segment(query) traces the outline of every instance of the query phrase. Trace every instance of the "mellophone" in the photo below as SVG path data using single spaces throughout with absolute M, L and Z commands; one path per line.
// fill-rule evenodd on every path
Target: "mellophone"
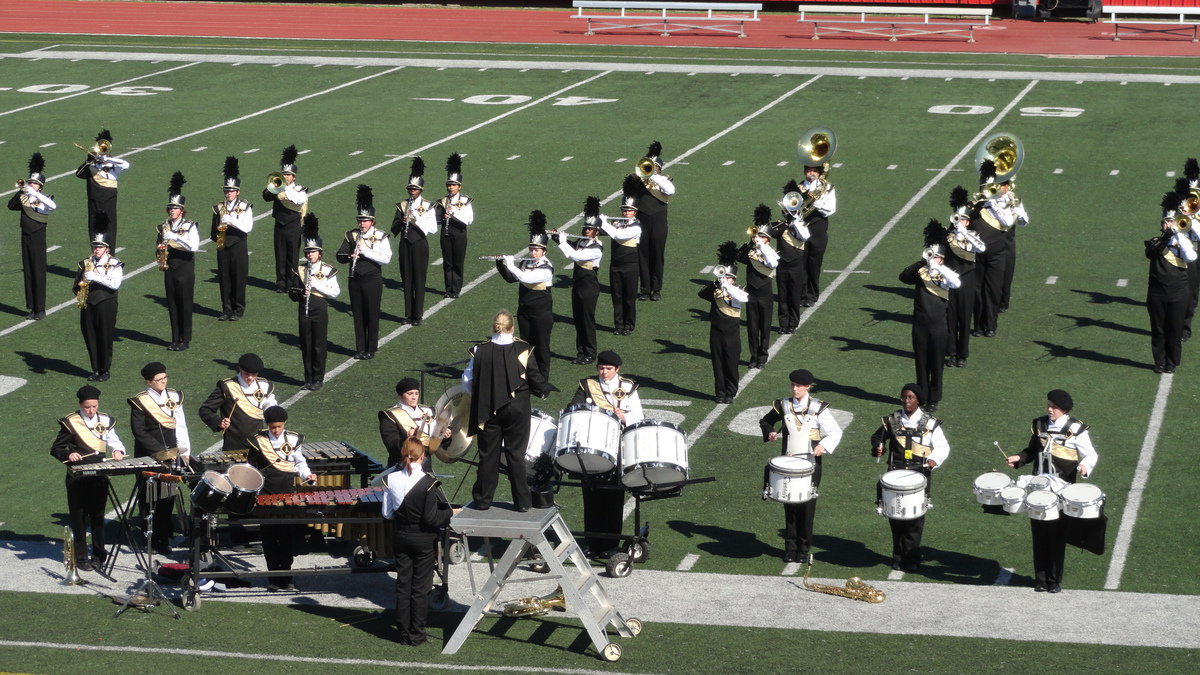
M 106 460 L 99 462 L 72 465 L 68 467 L 71 476 L 75 477 L 96 475 L 103 476 L 116 476 L 136 474 L 145 471 L 149 471 L 163 468 L 165 464 L 149 456 L 127 457 L 117 460 Z
M 688 480 L 689 466 L 684 433 L 675 425 L 662 421 L 647 419 L 622 427 L 615 413 L 581 402 L 562 411 L 558 420 L 539 410 L 532 410 L 530 437 L 525 456 L 527 467 L 531 468 L 543 457 L 552 459 L 559 469 L 569 473 L 596 476 L 617 470 L 622 486 L 632 490 L 657 490 L 676 487 Z
M 1100 518 L 1106 497 L 1099 487 L 1090 483 L 1080 483 L 1068 484 L 1052 475 L 1022 476 L 1014 481 L 1006 474 L 998 472 L 986 472 L 975 479 L 973 489 L 977 502 L 985 506 L 1002 506 L 1005 512 L 1012 514 L 1024 512 L 1033 520 L 1056 520 L 1062 515 L 1075 518 L 1090 519 Z

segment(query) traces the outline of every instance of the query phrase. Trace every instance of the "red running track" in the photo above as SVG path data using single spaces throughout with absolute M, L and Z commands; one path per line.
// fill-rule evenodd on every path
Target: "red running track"
M 572 9 L 505 9 L 249 4 L 204 2 L 143 2 L 76 0 L 0 0 L 0 32 L 27 32 L 81 35 L 166 35 L 490 43 L 633 45 L 924 52 L 1040 54 L 1062 56 L 1200 56 L 1200 45 L 1187 38 L 1168 36 L 1133 37 L 1113 42 L 1111 25 L 1070 20 L 1043 22 L 1007 19 L 994 20 L 991 27 L 977 30 L 975 44 L 959 38 L 944 37 L 906 38 L 894 43 L 882 38 L 863 36 L 811 40 L 811 27 L 797 23 L 795 14 L 764 14 L 758 23 L 748 25 L 746 38 L 701 31 L 664 37 L 647 31 L 608 32 L 586 37 L 586 21 L 571 18 Z

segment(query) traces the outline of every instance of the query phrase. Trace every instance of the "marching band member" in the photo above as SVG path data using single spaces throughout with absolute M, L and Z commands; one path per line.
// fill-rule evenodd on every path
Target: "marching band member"
M 653 166 L 652 172 L 643 178 L 637 172 L 633 176 L 641 181 L 641 188 L 637 198 L 638 216 L 642 229 L 642 235 L 638 245 L 640 289 L 637 300 L 660 301 L 665 262 L 665 250 L 668 233 L 668 210 L 670 197 L 675 194 L 675 187 L 671 178 L 663 174 L 662 146 L 656 139 L 649 147 L 646 159 L 650 160 Z
M 420 385 L 418 379 L 407 377 L 396 383 L 396 392 L 399 398 L 395 406 L 378 412 L 380 437 L 388 453 L 387 466 L 396 466 L 403 463 L 403 447 L 406 440 L 411 438 L 415 439 L 432 450 L 431 443 L 435 412 L 432 407 L 420 403 Z M 427 453 L 422 464 L 424 471 L 432 472 L 432 461 Z M 452 432 L 448 427 L 443 434 L 447 439 Z
M 130 407 L 130 429 L 134 439 L 134 457 L 150 456 L 169 449 L 177 449 L 176 462 L 186 464 L 190 457 L 190 438 L 183 406 L 184 397 L 181 392 L 167 387 L 168 379 L 166 366 L 159 362 L 150 362 L 141 369 L 141 375 L 145 382 L 145 389 L 127 400 Z M 157 484 L 158 495 L 146 495 L 143 488 L 138 490 L 140 511 L 144 514 L 149 514 L 151 499 L 155 500 L 152 548 L 161 555 L 170 555 L 170 540 L 173 533 L 172 512 L 176 501 L 177 487 L 172 484 Z
M 575 327 L 577 356 L 571 363 L 577 365 L 586 365 L 594 362 L 596 355 L 595 312 L 599 293 L 598 272 L 603 255 L 603 245 L 598 239 L 600 223 L 599 215 L 600 203 L 597 197 L 589 196 L 585 201 L 582 235 L 572 243 L 562 231 L 557 234 L 557 242 L 560 250 L 567 259 L 573 262 L 572 293 L 572 321 Z
M 736 285 L 736 265 L 737 245 L 732 241 L 727 241 L 719 246 L 718 253 L 719 266 L 714 270 L 715 282 L 700 289 L 699 297 L 711 303 L 709 315 L 710 325 L 709 345 L 714 377 L 715 399 L 718 404 L 729 404 L 737 394 L 739 386 L 739 368 L 741 347 L 740 334 L 740 319 L 741 307 L 749 298 L 748 293 Z
M 328 322 L 328 299 L 335 298 L 340 294 L 340 286 L 336 276 L 337 270 L 323 261 L 323 243 L 319 235 L 319 223 L 315 214 L 307 213 L 304 220 L 304 262 L 296 267 L 293 274 L 289 297 L 298 303 L 298 333 L 304 369 L 305 383 L 302 387 L 313 392 L 322 388 L 326 369 Z
M 229 156 L 225 160 L 223 171 L 223 185 L 224 201 L 213 204 L 210 237 L 216 244 L 217 271 L 222 308 L 218 321 L 235 321 L 241 319 L 245 310 L 245 296 L 249 267 L 248 249 L 246 238 L 253 228 L 254 217 L 252 204 L 240 199 L 239 161 L 236 157 Z
M 498 480 L 501 451 L 506 454 L 514 507 L 519 511 L 528 511 L 532 504 L 524 460 L 531 420 L 530 391 L 544 399 L 553 389 L 537 368 L 527 368 L 533 349 L 529 344 L 513 336 L 514 324 L 512 313 L 501 311 L 494 317 L 490 339 L 471 348 L 471 360 L 462 376 L 463 383 L 471 392 L 468 436 L 479 435 L 479 463 L 476 481 L 473 486 L 471 509 L 486 510 L 490 508 Z
M 972 212 L 971 227 L 982 239 L 986 249 L 976 256 L 977 287 L 972 336 L 994 337 L 997 329 L 997 321 L 1009 257 L 1009 232 L 1017 223 L 1023 212 L 1011 193 L 1011 182 L 1007 180 L 996 184 L 996 168 L 993 160 L 985 160 L 979 168 L 981 192 L 995 185 L 995 197 L 979 199 Z
M 8 203 L 8 209 L 20 212 L 21 243 L 21 258 L 24 280 L 26 306 L 30 310 L 24 319 L 39 320 L 45 317 L 45 305 L 47 258 L 46 229 L 49 214 L 56 210 L 57 206 L 52 196 L 44 194 L 42 190 L 46 179 L 44 173 L 44 159 L 40 153 L 35 153 L 30 157 L 28 178 Z
M 1176 180 L 1176 190 L 1191 204 L 1200 204 L 1200 178 L 1200 165 L 1195 158 L 1189 158 L 1185 164 L 1184 177 Z M 1182 340 L 1190 339 L 1192 332 L 1192 322 L 1200 297 L 1200 261 L 1195 261 L 1188 264 L 1190 299 L 1185 315 Z M 1192 241 L 1193 247 L 1200 251 L 1200 209 L 1180 208 L 1181 213 L 1189 216 L 1187 232 Z
M 779 255 L 770 245 L 771 234 L 769 228 L 771 213 L 769 206 L 761 204 L 754 211 L 754 229 L 751 241 L 745 244 L 739 249 L 737 261 L 746 265 L 747 272 L 746 291 L 750 299 L 746 304 L 748 337 L 751 369 L 764 367 L 767 361 L 773 312 L 773 294 L 772 281 L 779 263 Z
M 949 336 L 949 292 L 960 284 L 958 275 L 943 265 L 946 233 L 938 221 L 930 220 L 924 231 L 926 246 L 922 259 L 905 268 L 899 275 L 900 282 L 915 286 L 911 335 L 918 387 L 929 394 L 923 409 L 930 413 L 936 410 L 942 396 L 942 382 Z
M 260 357 L 252 352 L 240 356 L 237 364 L 238 372 L 236 376 L 220 380 L 214 390 L 199 408 L 199 418 L 213 431 L 223 434 L 222 450 L 226 452 L 252 447 L 254 436 L 262 427 L 264 410 L 278 404 L 273 392 L 274 384 L 258 376 L 265 366 Z
M 388 233 L 375 228 L 375 209 L 373 205 L 373 194 L 369 185 L 359 184 L 356 195 L 358 228 L 347 231 L 343 241 L 336 254 L 336 259 L 341 263 L 349 265 L 349 292 L 355 329 L 356 351 L 354 359 L 371 359 L 378 348 L 379 323 L 383 285 L 382 276 L 382 267 L 390 262 L 392 255 Z
M 181 188 L 185 181 L 183 174 L 177 171 L 172 176 L 168 192 L 167 219 L 158 226 L 157 254 L 159 258 L 159 267 L 164 273 L 165 296 L 173 338 L 167 348 L 171 351 L 182 351 L 188 349 L 192 333 L 193 304 L 195 281 L 195 254 L 200 245 L 197 222 L 186 219 L 186 201 Z
M 1047 393 L 1047 414 L 1032 421 L 1032 433 L 1027 446 L 1021 453 L 1007 457 L 1009 465 L 1015 470 L 1027 464 L 1034 464 L 1033 475 L 1048 475 L 1059 485 L 1075 483 L 1077 475 L 1090 476 L 1098 460 L 1098 455 L 1092 444 L 1087 425 L 1068 414 L 1073 409 L 1073 400 L 1069 393 L 1059 388 Z M 1061 593 L 1066 539 L 1064 517 L 1051 520 L 1030 519 L 1035 573 L 1035 592 Z
M 781 334 L 793 334 L 799 323 L 801 303 L 805 286 L 807 282 L 805 244 L 811 233 L 799 214 L 799 204 L 794 211 L 786 207 L 781 203 L 783 219 L 773 226 L 772 233 L 776 239 L 779 261 L 776 271 L 776 280 L 779 298 L 779 321 Z M 795 180 L 791 180 L 783 189 L 784 194 L 799 193 L 799 186 Z
M 461 155 L 454 153 L 447 159 L 446 166 L 447 176 L 446 183 L 447 195 L 438 202 L 438 221 L 442 223 L 440 242 L 443 260 L 443 270 L 446 298 L 457 298 L 461 292 L 464 275 L 468 228 L 474 221 L 474 206 L 470 197 L 461 193 Z
M 67 466 L 102 462 L 109 453 L 112 459 L 123 459 L 127 453 L 115 430 L 115 419 L 110 415 L 98 412 L 100 390 L 92 385 L 85 385 L 77 391 L 78 410 L 58 420 L 60 428 L 49 453 Z M 107 560 L 104 532 L 104 515 L 109 483 L 108 477 L 103 475 L 73 477 L 69 470 L 66 477 L 67 500 L 77 568 L 83 570 L 92 570 L 92 562 L 86 552 L 86 531 L 90 526 L 92 538 L 92 557 L 97 563 L 102 564 Z
M 644 415 L 636 381 L 618 374 L 623 361 L 615 351 L 605 350 L 598 355 L 597 377 L 581 379 L 570 405 L 585 403 L 614 413 L 623 427 L 642 421 Z M 616 469 L 606 474 L 588 477 L 583 486 L 584 530 L 597 536 L 586 536 L 587 556 L 600 555 L 618 547 L 623 520 L 624 492 L 618 485 Z
M 637 194 L 644 186 L 634 175 L 628 175 L 623 186 L 623 200 L 620 208 L 622 221 L 611 222 L 608 217 L 600 215 L 601 229 L 613 239 L 609 276 L 614 318 L 614 333 L 618 335 L 631 335 L 636 326 L 636 296 L 640 265 L 638 249 L 642 228 L 638 217 Z
M 406 187 L 409 197 L 396 204 L 396 213 L 390 230 L 399 240 L 399 264 L 405 304 L 405 318 L 401 320 L 401 324 L 421 325 L 423 318 L 425 285 L 429 262 L 428 237 L 438 232 L 438 214 L 434 204 L 422 197 L 424 182 L 423 174 L 425 166 L 423 160 L 418 156 L 412 160 L 409 180 Z
M 104 233 L 111 247 L 115 250 L 117 243 L 117 214 L 118 176 L 124 171 L 130 169 L 130 163 L 124 159 L 108 154 L 112 147 L 112 136 L 108 129 L 103 129 L 96 137 L 96 142 L 88 154 L 88 159 L 76 170 L 76 177 L 87 181 L 86 185 L 89 238 L 94 240 L 98 234 Z
M 812 461 L 815 466 L 812 483 L 814 489 L 819 486 L 822 472 L 822 457 L 835 451 L 842 437 L 842 431 L 829 410 L 829 404 L 809 395 L 814 383 L 813 373 L 805 369 L 797 369 L 790 373 L 792 397 L 773 401 L 771 408 L 759 421 L 764 443 L 782 439 L 782 454 L 800 456 Z M 784 562 L 810 562 L 816 499 L 811 499 L 806 502 L 795 504 L 784 504 L 785 518 L 785 545 Z M 775 425 L 781 423 L 780 431 L 775 431 Z
M 804 220 L 804 225 L 809 229 L 810 235 L 805 244 L 805 269 L 806 279 L 801 306 L 812 307 L 820 296 L 820 275 L 828 242 L 828 220 L 837 210 L 836 188 L 827 179 L 828 165 L 823 163 L 815 165 L 804 165 L 805 179 L 801 186 L 801 192 L 809 196 L 815 190 L 821 193 L 813 202 L 811 212 Z
M 298 153 L 295 145 L 290 145 L 281 152 L 279 185 L 270 180 L 262 194 L 263 201 L 272 204 L 272 216 L 274 220 L 275 289 L 278 294 L 288 290 L 288 278 L 295 263 L 300 257 L 299 252 L 302 229 L 302 220 L 308 208 L 307 189 L 296 182 L 298 171 L 296 160 Z
M 118 291 L 123 279 L 123 263 L 110 255 L 110 248 L 106 234 L 97 234 L 92 241 L 92 256 L 79 262 L 72 288 L 77 298 L 77 304 L 81 310 L 80 324 L 92 371 L 87 380 L 92 381 L 108 381 L 110 374 L 118 308 Z
M 931 493 L 931 472 L 946 462 L 950 449 L 939 420 L 920 410 L 924 391 L 918 385 L 911 383 L 903 386 L 900 395 L 902 408 L 883 418 L 881 426 L 871 435 L 872 457 L 882 457 L 887 452 L 887 471 L 904 470 L 917 471 L 925 477 L 925 497 Z M 892 537 L 892 569 L 916 572 L 921 561 L 921 541 L 926 520 L 924 515 L 911 520 L 888 519 Z M 877 489 L 876 502 L 882 499 L 881 486 Z
M 968 194 L 965 188 L 957 185 L 952 191 L 950 199 L 951 215 L 945 243 L 949 255 L 944 256 L 946 267 L 958 275 L 960 282 L 959 287 L 949 290 L 949 318 L 950 336 L 945 364 L 952 367 L 966 367 L 969 354 L 970 327 L 973 318 L 977 283 L 975 272 L 975 260 L 977 255 L 987 249 L 982 239 L 970 226 L 973 222 L 969 214 Z
M 417 646 L 427 642 L 426 630 L 428 603 L 436 560 L 436 545 L 439 529 L 447 526 L 454 515 L 460 512 L 462 508 L 453 508 L 440 489 L 440 483 L 422 465 L 427 461 L 425 445 L 414 438 L 405 439 L 402 449 L 400 470 L 388 475 L 382 503 L 383 518 L 393 521 L 396 573 L 396 623 L 399 633 L 396 641 L 402 645 Z
M 1181 345 L 1185 315 L 1190 301 L 1188 265 L 1197 260 L 1197 251 L 1190 237 L 1181 232 L 1177 220 L 1188 218 L 1179 214 L 1181 195 L 1177 192 L 1167 192 L 1162 199 L 1163 217 L 1160 223 L 1162 232 L 1159 237 L 1145 241 L 1145 255 L 1150 262 L 1146 304 L 1150 319 L 1152 352 L 1155 373 L 1174 373 L 1181 360 Z
M 518 266 L 512 255 L 505 255 L 496 261 L 497 270 L 507 283 L 520 283 L 517 316 L 521 337 L 533 347 L 537 366 L 543 378 L 549 379 L 551 354 L 550 347 L 551 334 L 554 322 L 552 289 L 553 279 L 553 265 L 546 256 L 548 238 L 545 232 L 545 215 L 536 210 L 530 213 L 529 222 L 530 241 L 528 247 L 530 257 Z
M 261 494 L 282 494 L 295 492 L 297 478 L 311 486 L 316 484 L 316 476 L 309 468 L 301 449 L 303 435 L 285 429 L 288 414 L 285 409 L 275 404 L 262 413 L 267 428 L 256 432 L 250 446 L 249 463 L 263 473 L 264 482 Z M 263 523 L 261 528 L 263 554 L 269 571 L 291 571 L 294 559 L 293 534 L 297 526 Z M 292 575 L 269 576 L 267 590 L 272 592 L 287 591 L 296 591 Z

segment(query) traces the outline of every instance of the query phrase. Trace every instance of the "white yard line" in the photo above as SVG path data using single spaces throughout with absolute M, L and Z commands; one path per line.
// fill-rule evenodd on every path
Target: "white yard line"
M 1104 588 L 1110 590 L 1119 588 L 1121 578 L 1127 560 L 1133 532 L 1147 482 L 1158 438 L 1160 434 L 1173 382 L 1173 375 L 1162 375 L 1151 410 L 1149 422 L 1139 454 L 1139 458 L 1122 513 L 1121 520 L 1113 548 Z

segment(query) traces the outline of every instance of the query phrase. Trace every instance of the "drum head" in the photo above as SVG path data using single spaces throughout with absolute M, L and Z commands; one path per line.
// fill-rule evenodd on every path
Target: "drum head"
M 780 456 L 771 458 L 769 463 L 771 468 L 782 474 L 801 475 L 814 471 L 815 467 L 815 463 L 807 458 L 795 456 Z
M 1031 491 L 1026 497 L 1026 502 L 1029 507 L 1033 508 L 1044 509 L 1058 503 L 1058 495 L 1047 489 Z
M 227 475 L 229 481 L 235 489 L 245 492 L 256 493 L 261 490 L 264 483 L 264 479 L 261 473 L 256 469 L 248 464 L 239 464 L 229 467 Z
M 925 476 L 917 471 L 905 470 L 894 470 L 885 473 L 881 476 L 880 481 L 883 486 L 899 490 L 910 490 L 924 487 L 926 480 Z
M 975 479 L 974 484 L 976 487 L 984 490 L 998 490 L 1013 483 L 1012 479 L 1006 474 L 998 472 L 989 472 L 981 475 Z
M 1060 494 L 1064 500 L 1082 504 L 1089 504 L 1101 501 L 1104 497 L 1102 490 L 1096 485 L 1089 483 L 1075 483 L 1067 486 L 1062 490 Z
M 662 421 L 651 419 L 645 419 L 630 425 L 625 428 L 625 432 L 641 428 L 652 427 L 662 427 L 671 429 L 677 431 L 681 431 L 678 426 L 669 422 Z
M 226 476 L 216 471 L 209 470 L 204 472 L 201 479 L 211 490 L 224 495 L 228 495 L 233 490 L 233 485 Z
M 549 414 L 539 409 L 533 408 L 535 409 L 531 409 L 531 417 L 540 419 L 550 423 L 551 424 L 555 424 L 555 418 Z
M 591 403 L 577 403 L 568 406 L 560 414 L 560 422 L 562 417 L 575 413 L 586 412 L 596 413 L 608 416 L 613 419 L 618 419 L 612 411 L 600 408 Z

